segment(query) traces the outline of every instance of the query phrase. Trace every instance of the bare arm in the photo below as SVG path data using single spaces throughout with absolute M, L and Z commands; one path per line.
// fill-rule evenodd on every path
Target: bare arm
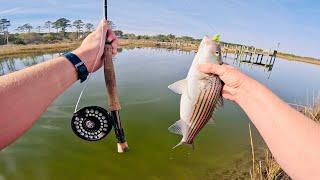
M 236 102 L 243 109 L 259 131 L 278 162 L 285 171 L 294 179 L 318 179 L 320 175 L 320 126 L 310 119 L 295 110 L 288 105 L 275 95 L 267 88 L 258 82 L 252 79 L 230 66 L 226 65 L 221 66 L 208 64 L 206 65 L 200 66 L 200 70 L 206 73 L 213 73 L 219 75 L 226 85 L 224 86 L 223 95 L 226 98 Z
M 30 128 L 53 101 L 57 97 L 75 82 L 77 81 L 77 73 L 73 65 L 68 60 L 63 57 L 59 57 L 28 68 L 0 77 L 0 130 L 0 150 L 18 138 Z M 89 71 L 95 71 L 101 67 L 102 63 L 100 60 L 102 53 L 98 54 L 100 47 L 100 44 L 104 44 L 106 37 L 106 33 L 108 30 L 107 23 L 102 21 L 96 31 L 92 33 L 87 37 L 79 48 L 74 51 L 85 63 L 87 66 Z M 116 55 L 117 41 L 112 31 L 110 29 L 109 32 L 108 40 L 113 42 L 113 53 Z M 98 61 L 95 68 L 93 70 L 93 65 L 97 55 L 98 55 Z

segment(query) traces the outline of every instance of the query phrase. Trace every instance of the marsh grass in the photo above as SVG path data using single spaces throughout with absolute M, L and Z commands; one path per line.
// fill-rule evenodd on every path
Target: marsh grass
M 0 58 L 17 57 L 30 54 L 57 52 L 58 51 L 66 51 L 74 49 L 80 45 L 80 43 L 71 43 L 65 42 L 67 43 L 47 44 L 43 44 L 23 45 L 10 45 L 0 46 Z
M 255 156 L 256 151 L 254 149 L 253 140 L 252 138 L 251 127 L 249 123 L 249 132 L 252 154 L 252 167 L 249 172 L 250 178 L 250 179 L 255 180 L 290 180 L 291 178 L 282 170 L 280 166 L 272 155 L 269 149 L 267 148 L 264 149 L 264 154 L 260 159 L 256 159 Z M 299 111 L 311 119 L 319 123 L 320 123 L 320 102 L 318 97 L 316 101 L 314 98 L 312 105 L 308 106 L 303 106 L 299 105 L 291 104 L 293 106 Z
M 257 153 L 254 149 L 253 141 L 251 133 L 251 127 L 249 123 L 249 130 L 252 154 L 252 166 L 250 170 L 249 171 L 250 179 L 253 180 L 290 180 L 291 178 L 283 171 L 270 152 L 268 148 L 266 148 L 261 151 L 264 151 L 261 157 L 256 159 L 255 157 L 255 153 Z

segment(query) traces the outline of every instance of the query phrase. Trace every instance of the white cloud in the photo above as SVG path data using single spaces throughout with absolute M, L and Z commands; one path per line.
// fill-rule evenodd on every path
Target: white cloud
M 22 8 L 18 7 L 16 8 L 7 9 L 3 10 L 0 10 L 0 15 L 9 14 L 14 14 L 20 11 Z

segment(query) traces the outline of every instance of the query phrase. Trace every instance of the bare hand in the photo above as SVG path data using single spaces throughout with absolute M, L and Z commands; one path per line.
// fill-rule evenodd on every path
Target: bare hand
M 225 84 L 223 88 L 222 94 L 224 98 L 234 101 L 236 101 L 238 97 L 239 91 L 244 88 L 243 87 L 245 84 L 245 82 L 250 80 L 250 78 L 238 70 L 233 67 L 232 66 L 223 64 L 224 65 L 210 64 L 199 65 L 199 70 L 204 73 L 211 74 L 215 74 L 219 76 L 220 78 Z
M 96 30 L 89 34 L 83 41 L 80 47 L 74 51 L 73 51 L 80 59 L 84 61 L 87 67 L 89 72 L 94 72 L 101 68 L 102 64 L 103 64 L 101 58 L 104 52 L 104 47 L 106 40 L 110 42 L 111 42 L 113 56 L 117 55 L 118 40 L 116 36 L 112 30 L 110 29 L 106 20 L 102 20 Z M 96 59 L 97 57 L 97 62 L 95 63 Z M 106 35 L 108 35 L 107 39 Z

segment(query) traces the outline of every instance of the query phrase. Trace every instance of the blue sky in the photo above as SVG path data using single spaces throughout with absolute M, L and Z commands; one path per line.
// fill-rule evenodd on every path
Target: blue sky
M 115 22 L 118 28 L 127 32 L 131 32 L 141 34 L 156 34 L 160 33 L 193 36 L 198 38 L 216 33 L 221 34 L 222 40 L 228 42 L 243 43 L 268 49 L 275 48 L 277 43 L 280 42 L 280 50 L 306 56 L 312 56 L 320 58 L 320 1 L 283 0 L 177 0 L 109 0 L 110 19 Z M 11 20 L 13 26 L 11 29 L 28 22 L 34 26 L 43 25 L 45 21 L 49 20 L 53 21 L 60 17 L 65 17 L 71 20 L 82 19 L 87 22 L 91 22 L 96 25 L 102 16 L 102 0 L 10 0 L 0 0 L 0 18 L 7 18 Z

